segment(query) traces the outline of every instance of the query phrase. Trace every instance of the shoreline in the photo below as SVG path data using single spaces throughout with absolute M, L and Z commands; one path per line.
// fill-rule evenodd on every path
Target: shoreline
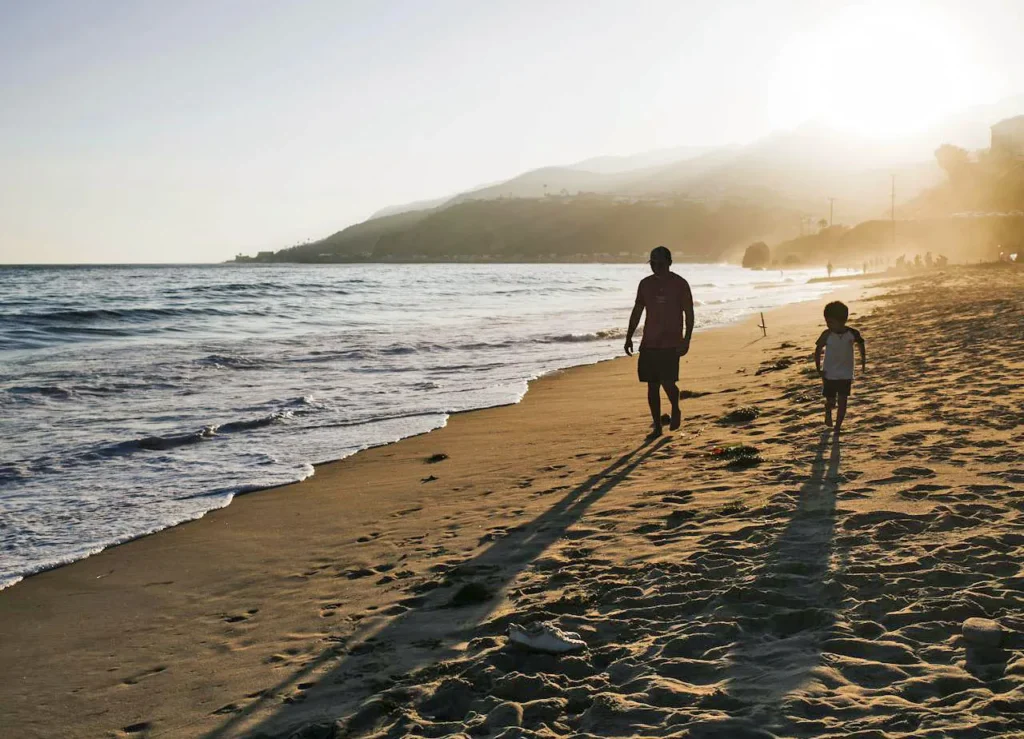
M 522 379 L 526 389 L 514 401 L 453 411 L 442 411 L 420 414 L 426 416 L 444 416 L 444 421 L 438 426 L 396 439 L 368 445 L 326 460 L 307 463 L 314 470 L 312 474 L 293 480 L 263 487 L 240 484 L 241 491 L 230 493 L 231 497 L 222 505 L 208 509 L 196 516 L 135 534 L 130 534 L 109 543 L 100 544 L 88 553 L 56 563 L 42 565 L 27 572 L 11 576 L 9 582 L 0 581 L 0 594 L 36 575 L 65 567 L 128 543 L 199 520 L 213 512 L 228 508 L 235 500 L 255 493 L 287 487 L 301 482 L 315 476 L 318 468 L 339 462 L 371 449 L 381 448 L 437 431 L 446 426 L 453 417 L 462 414 L 515 405 L 521 402 L 533 383 L 546 377 L 577 368 L 592 366 L 621 358 L 616 356 L 549 370 L 533 377 Z M 696 329 L 695 334 L 718 330 L 739 324 L 748 319 L 757 317 L 757 311 L 737 317 L 731 322 Z M 785 304 L 768 309 L 769 313 L 774 310 L 813 301 L 805 300 Z M 812 278 L 807 280 L 807 284 L 830 281 L 841 278 Z M 895 279 L 893 275 L 873 275 L 880 281 Z M 120 265 L 61 265 L 66 266 L 124 266 Z M 213 495 L 217 491 L 210 491 L 196 496 Z M 847 286 L 836 286 L 832 292 L 843 289 Z M 180 265 L 142 265 L 147 266 L 184 266 Z
M 62 726 L 66 736 L 86 736 L 147 722 L 156 734 L 189 736 L 193 722 L 212 725 L 234 716 L 225 695 L 257 690 L 269 672 L 300 662 L 308 647 L 293 655 L 289 642 L 320 642 L 317 624 L 369 624 L 409 606 L 380 603 L 370 583 L 389 574 L 363 575 L 379 557 L 362 553 L 379 545 L 374 532 L 393 521 L 412 527 L 410 535 L 445 529 L 437 515 L 473 505 L 491 509 L 501 501 L 467 491 L 506 484 L 530 463 L 549 468 L 556 459 L 571 460 L 570 448 L 586 443 L 595 461 L 579 463 L 595 468 L 619 447 L 618 434 L 641 439 L 648 420 L 645 402 L 633 376 L 633 360 L 623 357 L 553 372 L 531 382 L 520 403 L 452 414 L 446 426 L 317 466 L 315 475 L 304 481 L 247 493 L 237 502 L 197 519 L 105 549 L 96 555 L 34 575 L 0 593 L 0 623 L 11 637 L 0 650 L 0 666 L 22 677 L 3 701 L 15 707 L 7 719 L 25 736 L 35 735 L 31 726 Z M 740 376 L 726 368 L 755 365 L 796 331 L 805 345 L 820 319 L 803 301 L 766 311 L 770 336 L 763 340 L 751 314 L 742 322 L 701 332 L 683 371 L 683 387 L 721 386 L 754 381 L 753 370 Z M 610 409 L 602 391 L 609 386 L 628 388 L 628 412 L 619 431 L 582 425 L 583 442 L 553 419 L 567 411 L 580 418 L 606 418 Z M 309 605 L 282 610 L 320 571 L 343 566 L 333 581 L 347 591 L 300 597 Z M 68 662 L 79 688 L 58 696 L 44 688 L 56 660 Z M 112 717 L 83 722 L 79 694 L 92 695 Z M 685 401 L 684 417 L 716 401 L 715 395 Z M 457 477 L 445 482 L 445 499 L 437 499 L 430 476 Z M 114 707 L 124 685 L 136 686 L 131 704 Z M 441 451 L 452 457 L 436 467 L 424 464 L 425 456 Z M 507 441 L 492 435 L 493 423 L 513 430 Z M 573 482 L 577 474 L 551 470 L 541 474 Z M 846 295 L 872 288 L 862 285 L 839 290 Z M 253 663 L 250 651 L 266 653 Z M 410 563 L 423 557 L 407 551 Z M 68 632 L 69 618 L 80 626 Z M 581 384 L 580 396 L 568 387 Z

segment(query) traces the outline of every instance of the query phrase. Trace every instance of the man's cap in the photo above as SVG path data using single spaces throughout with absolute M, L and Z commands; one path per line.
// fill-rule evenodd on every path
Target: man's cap
M 657 246 L 650 252 L 649 261 L 662 260 L 671 262 L 672 258 L 670 250 L 664 246 Z

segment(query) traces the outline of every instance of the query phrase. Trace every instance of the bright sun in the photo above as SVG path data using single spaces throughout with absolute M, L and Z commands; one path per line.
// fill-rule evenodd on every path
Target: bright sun
M 887 2 L 862 4 L 842 9 L 827 24 L 797 38 L 782 54 L 782 74 L 792 81 L 803 116 L 819 118 L 838 129 L 870 136 L 906 134 L 921 130 L 952 112 L 989 98 L 994 94 L 983 70 L 972 61 L 968 41 L 956 28 L 954 20 L 923 3 L 915 6 Z

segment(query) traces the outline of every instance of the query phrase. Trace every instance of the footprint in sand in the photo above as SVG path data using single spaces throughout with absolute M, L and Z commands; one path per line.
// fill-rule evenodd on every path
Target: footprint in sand
M 336 610 L 345 604 L 343 602 L 329 602 L 321 606 L 319 617 L 325 618 L 337 615 Z
M 222 614 L 218 617 L 226 623 L 233 624 L 245 622 L 249 620 L 259 613 L 259 609 L 253 608 L 242 614 Z
M 141 722 L 129 725 L 122 728 L 121 731 L 124 735 L 133 736 L 146 733 L 151 729 L 152 724 L 148 722 Z
M 391 517 L 403 517 L 423 510 L 422 506 L 414 507 L 398 511 L 392 514 L 391 513 Z
M 931 469 L 926 467 L 908 466 L 900 467 L 893 470 L 893 475 L 912 478 L 928 478 L 935 477 L 936 473 Z
M 163 665 L 159 665 L 122 680 L 122 684 L 127 685 L 137 685 L 140 681 L 152 676 L 163 672 L 167 670 L 167 667 Z
M 693 498 L 693 493 L 685 491 L 681 491 L 679 492 L 663 495 L 661 499 L 663 503 L 674 504 L 689 503 Z
M 272 664 L 283 665 L 289 663 L 295 658 L 303 654 L 305 650 L 297 647 L 290 647 L 272 655 L 266 658 L 264 662 L 268 664 Z

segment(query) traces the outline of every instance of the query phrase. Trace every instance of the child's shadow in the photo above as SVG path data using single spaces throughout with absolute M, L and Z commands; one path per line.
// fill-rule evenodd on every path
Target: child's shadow
M 829 444 L 830 431 L 822 431 L 807 479 L 799 490 L 797 506 L 785 529 L 772 545 L 767 560 L 746 590 L 752 598 L 738 618 L 743 629 L 728 658 L 727 693 L 745 703 L 753 704 L 755 714 L 764 709 L 775 712 L 784 696 L 804 684 L 820 662 L 820 646 L 835 621 L 837 601 L 828 594 L 827 584 L 834 539 L 837 481 L 841 455 L 838 439 Z M 827 459 L 824 452 L 831 446 L 830 454 Z

